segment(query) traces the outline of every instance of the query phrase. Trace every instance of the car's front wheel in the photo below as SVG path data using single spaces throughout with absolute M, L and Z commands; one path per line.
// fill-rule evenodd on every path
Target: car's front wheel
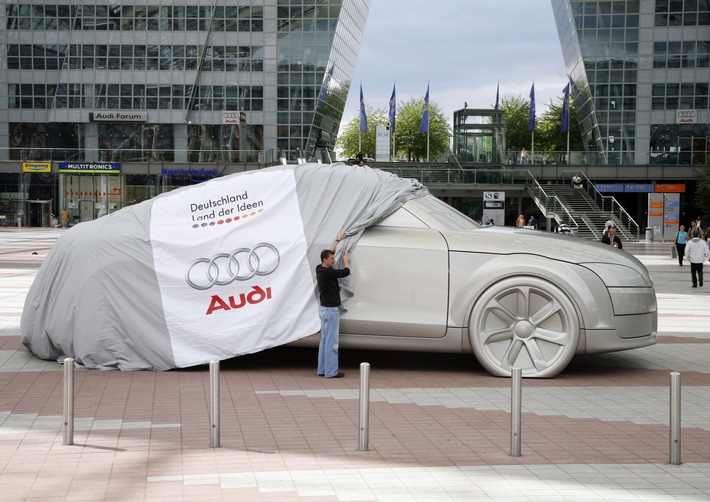
M 579 321 L 573 303 L 560 288 L 538 277 L 519 276 L 505 279 L 490 286 L 477 300 L 473 307 L 469 321 L 469 336 L 476 358 L 485 369 L 495 376 L 509 376 L 513 367 L 521 368 L 523 376 L 541 378 L 555 376 L 567 366 L 574 355 L 579 341 Z

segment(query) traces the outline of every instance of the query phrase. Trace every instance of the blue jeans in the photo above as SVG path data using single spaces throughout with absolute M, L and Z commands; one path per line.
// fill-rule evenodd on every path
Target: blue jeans
M 325 307 L 321 306 L 319 310 L 319 314 L 321 321 L 321 336 L 318 355 L 318 368 L 317 373 L 326 377 L 333 377 L 338 374 L 338 355 L 339 337 L 340 307 Z

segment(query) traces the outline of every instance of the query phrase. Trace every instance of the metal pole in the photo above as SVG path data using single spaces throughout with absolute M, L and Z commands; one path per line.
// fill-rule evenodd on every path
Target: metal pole
M 511 373 L 511 456 L 516 457 L 521 456 L 521 416 L 522 394 L 522 368 L 512 368 Z
M 65 358 L 63 362 L 64 366 L 63 404 L 63 422 L 64 426 L 63 435 L 63 445 L 73 445 L 74 419 L 74 358 Z
M 210 448 L 216 448 L 220 447 L 220 404 L 219 400 L 220 394 L 220 365 L 219 361 L 212 361 L 209 363 L 210 377 L 210 399 L 209 408 L 210 430 Z
M 359 414 L 359 424 L 358 447 L 358 451 L 368 451 L 369 437 L 369 386 L 370 364 L 365 362 L 360 364 L 360 391 Z
M 681 374 L 678 372 L 672 372 L 670 375 L 670 442 L 669 463 L 673 465 L 681 465 Z

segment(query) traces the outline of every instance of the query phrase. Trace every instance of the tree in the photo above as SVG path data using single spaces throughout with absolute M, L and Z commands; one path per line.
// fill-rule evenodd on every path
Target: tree
M 368 131 L 362 133 L 362 148 L 360 148 L 360 119 L 359 115 L 355 116 L 344 125 L 336 141 L 337 147 L 342 150 L 344 155 L 352 158 L 356 157 L 358 153 L 362 153 L 365 158 L 375 158 L 375 134 L 377 126 L 389 126 L 389 119 L 386 112 L 380 108 L 373 110 L 369 107 L 366 112 L 368 127 Z
M 424 109 L 424 100 L 412 98 L 398 105 L 396 120 L 396 129 L 394 142 L 396 150 L 394 157 L 405 158 L 411 161 L 420 161 L 426 159 L 427 142 L 427 134 L 420 132 L 420 124 Z M 447 155 L 449 151 L 450 127 L 439 105 L 430 101 L 429 106 L 429 154 L 430 160 Z M 374 109 L 368 108 L 366 112 L 368 124 L 368 131 L 362 134 L 362 152 L 365 157 L 375 158 L 375 131 L 377 125 L 389 125 L 388 113 L 382 108 Z M 356 115 L 342 127 L 336 143 L 346 157 L 355 157 L 360 151 L 359 147 L 360 137 L 360 118 Z
M 564 98 L 561 97 L 559 103 L 556 104 L 551 101 L 547 109 L 539 119 L 536 129 L 535 144 L 536 150 L 547 151 L 565 152 L 567 149 L 567 133 L 561 131 L 562 117 Z M 569 131 L 570 147 L 570 151 L 584 151 L 584 146 L 577 117 L 577 108 L 574 103 L 570 103 Z
M 705 165 L 697 179 L 695 199 L 696 201 L 696 205 L 700 207 L 705 217 L 706 220 L 710 214 L 710 165 Z
M 503 97 L 501 103 L 501 108 L 505 111 L 506 117 L 506 150 L 514 149 L 518 151 L 524 148 L 531 149 L 531 133 L 528 129 L 529 117 L 529 102 L 524 100 L 519 96 L 515 97 Z
M 411 98 L 398 106 L 396 121 L 396 136 L 395 141 L 396 157 L 405 158 L 410 161 L 417 161 L 426 160 L 427 154 L 427 133 L 420 132 L 420 127 L 425 105 L 424 99 Z M 429 160 L 448 155 L 451 133 L 449 125 L 440 107 L 437 103 L 429 101 Z

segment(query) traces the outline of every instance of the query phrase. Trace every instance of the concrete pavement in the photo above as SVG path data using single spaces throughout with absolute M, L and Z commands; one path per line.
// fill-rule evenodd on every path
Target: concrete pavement
M 314 349 L 277 349 L 221 363 L 221 448 L 209 448 L 208 368 L 163 372 L 75 371 L 75 445 L 62 445 L 62 365 L 37 359 L 20 345 L 19 321 L 27 291 L 42 260 L 61 229 L 0 231 L 0 499 L 9 501 L 142 500 L 301 500 L 306 501 L 435 500 L 606 501 L 629 500 L 710 500 L 710 288 L 691 288 L 689 266 L 681 267 L 656 244 L 632 249 L 651 271 L 658 294 L 660 344 L 633 351 L 576 358 L 566 371 L 552 380 L 523 380 L 522 456 L 510 457 L 510 380 L 488 376 L 471 356 L 342 351 L 341 356 L 345 379 L 329 380 L 316 377 Z M 669 372 L 682 372 L 682 465 L 669 465 Z M 358 367 L 363 360 L 372 364 L 369 451 L 358 452 Z

